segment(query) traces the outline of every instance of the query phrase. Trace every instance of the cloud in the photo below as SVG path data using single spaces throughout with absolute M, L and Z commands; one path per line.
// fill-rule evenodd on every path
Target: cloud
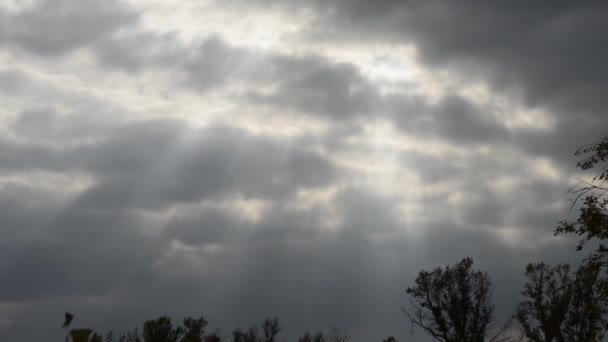
M 190 202 L 237 192 L 249 197 L 283 197 L 302 187 L 324 187 L 335 177 L 337 170 L 332 163 L 313 151 L 272 138 L 253 136 L 234 128 L 218 126 L 194 129 L 188 127 L 178 120 L 147 120 L 108 127 L 95 141 L 54 148 L 43 144 L 6 142 L 1 165 L 4 170 L 25 170 L 30 168 L 60 172 L 75 171 L 89 174 L 96 180 L 96 184 L 82 194 L 79 199 L 83 204 L 95 207 L 114 208 L 161 208 L 176 202 Z M 23 126 L 34 117 L 43 117 L 50 121 L 56 119 L 52 111 L 25 111 L 17 118 L 15 126 L 19 132 L 27 134 L 36 133 L 36 125 Z M 55 132 L 47 122 L 51 134 L 63 140 L 54 140 L 56 144 L 71 138 Z M 71 132 L 77 135 L 86 133 L 87 125 L 76 125 L 86 131 Z M 70 131 L 71 123 L 62 124 L 57 125 Z M 73 117 L 66 116 L 70 122 Z
M 353 65 L 345 63 L 338 64 L 314 57 L 299 59 L 293 59 L 281 58 L 277 64 L 281 70 L 282 77 L 276 86 L 276 90 L 268 94 L 253 92 L 247 97 L 252 101 L 264 104 L 270 104 L 283 108 L 294 109 L 300 112 L 338 120 L 350 119 L 360 116 L 369 116 L 373 114 L 374 106 L 378 104 L 379 95 L 375 87 L 366 80 Z
M 0 9 L 0 16 L 3 20 L 2 31 L 0 35 L 0 43 L 16 47 L 43 57 L 51 57 L 61 55 L 91 44 L 105 36 L 112 34 L 120 28 L 133 22 L 137 19 L 137 15 L 133 10 L 119 2 L 113 1 L 99 1 L 95 0 L 77 1 L 70 0 L 50 1 L 39 1 L 15 13 Z
M 62 0 L 57 2 L 35 1 L 18 9 L 0 6 L 0 98 L 4 104 L 0 112 L 0 278 L 12 281 L 0 283 L 0 340 L 38 341 L 55 335 L 65 310 L 74 311 L 79 326 L 119 332 L 157 315 L 205 315 L 214 328 L 246 327 L 267 316 L 280 315 L 286 341 L 308 329 L 346 328 L 356 340 L 379 340 L 387 335 L 424 342 L 422 331 L 411 332 L 399 308 L 408 303 L 404 291 L 419 270 L 450 264 L 469 254 L 493 278 L 499 318 L 508 316 L 520 295 L 525 263 L 535 261 L 578 261 L 572 240 L 552 237 L 556 222 L 568 215 L 565 193 L 574 174 L 573 150 L 605 133 L 603 48 L 600 40 L 605 10 L 600 2 L 536 4 L 524 7 L 501 3 L 417 1 L 228 1 L 208 6 L 160 4 Z M 408 60 L 402 53 L 408 46 L 416 57 L 405 74 L 389 68 Z M 255 45 L 250 37 L 270 31 L 272 43 Z M 187 23 L 184 7 L 197 21 Z M 269 10 L 280 19 L 265 17 Z
M 437 1 L 410 1 L 406 3 L 392 0 L 370 2 L 362 1 L 299 1 L 277 2 L 273 0 L 259 0 L 246 6 L 276 6 L 286 11 L 306 7 L 315 14 L 311 24 L 300 31 L 300 35 L 312 41 L 321 40 L 336 44 L 368 42 L 390 42 L 394 44 L 413 44 L 418 52 L 418 61 L 432 70 L 443 70 L 463 80 L 486 82 L 498 94 L 519 97 L 523 107 L 546 109 L 557 123 L 555 128 L 544 134 L 538 131 L 530 132 L 535 142 L 524 141 L 526 151 L 559 158 L 566 146 L 539 151 L 538 147 L 560 141 L 565 141 L 572 146 L 579 146 L 587 142 L 589 137 L 599 138 L 603 132 L 597 132 L 597 120 L 602 121 L 606 104 L 604 95 L 608 86 L 605 79 L 605 56 L 608 51 L 597 32 L 602 31 L 605 25 L 605 4 L 599 1 L 581 3 L 561 2 L 546 4 L 538 3 L 531 7 L 508 4 L 487 3 L 473 0 L 460 3 L 448 3 Z M 577 135 L 577 126 L 587 133 L 586 137 Z M 572 135 L 572 139 L 565 140 L 557 138 Z M 245 7 L 241 1 L 234 1 Z

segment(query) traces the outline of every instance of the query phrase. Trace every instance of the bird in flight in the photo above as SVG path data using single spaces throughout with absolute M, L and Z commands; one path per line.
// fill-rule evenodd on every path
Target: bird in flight
M 61 328 L 68 327 L 72 321 L 74 317 L 74 315 L 68 312 L 65 312 L 65 317 L 64 323 Z

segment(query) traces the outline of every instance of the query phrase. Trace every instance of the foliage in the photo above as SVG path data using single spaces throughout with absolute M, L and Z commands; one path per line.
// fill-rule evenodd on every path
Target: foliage
M 322 332 L 319 332 L 314 335 L 307 331 L 298 339 L 298 342 L 326 342 L 326 339 Z
M 232 334 L 233 338 L 233 342 L 259 342 L 260 340 L 259 332 L 257 328 L 258 327 L 250 327 L 250 328 L 246 330 L 242 330 L 239 328 L 234 330 Z
M 186 317 L 183 322 L 183 336 L 179 342 L 203 342 L 204 330 L 208 323 L 203 317 L 197 319 L 190 317 Z
M 419 326 L 437 340 L 447 342 L 483 342 L 487 334 L 488 328 L 494 317 L 494 307 L 491 303 L 492 284 L 487 273 L 473 270 L 473 258 L 466 257 L 456 264 L 443 269 L 439 267 L 431 271 L 421 270 L 416 278 L 414 287 L 406 289 L 414 310 L 406 313 L 412 323 Z
M 590 170 L 599 167 L 599 169 L 590 181 L 580 180 L 578 185 L 569 190 L 574 195 L 573 206 L 578 203 L 581 204 L 579 217 L 574 221 L 562 220 L 555 232 L 556 235 L 565 234 L 575 234 L 584 238 L 578 244 L 577 249 L 581 250 L 588 241 L 595 240 L 599 242 L 599 246 L 594 254 L 591 255 L 589 259 L 595 262 L 599 262 L 604 264 L 604 266 L 608 266 L 608 247 L 602 242 L 608 239 L 608 199 L 606 196 L 608 189 L 605 185 L 608 178 L 608 136 L 597 143 L 585 146 L 578 150 L 574 155 L 587 155 L 587 157 L 577 163 L 577 167 L 583 170 Z
M 149 320 L 144 323 L 143 330 L 143 338 L 144 342 L 178 342 L 183 333 L 184 330 L 181 326 L 174 328 L 172 324 L 171 319 L 167 316 L 162 316 L 155 320 Z
M 246 330 L 243 330 L 239 328 L 234 330 L 232 334 L 232 338 L 233 342 L 272 342 L 276 341 L 276 337 L 281 329 L 277 316 L 273 318 L 268 318 L 263 321 L 261 325 L 262 331 L 262 335 L 260 335 L 259 330 L 257 326 L 253 326 Z
M 217 332 L 212 334 L 211 334 L 204 337 L 204 342 L 222 342 L 222 339 L 219 332 Z
M 313 335 L 308 331 L 303 334 L 298 340 L 298 342 L 349 342 L 350 338 L 347 332 L 337 328 L 332 328 L 328 334 L 325 334 L 321 331 L 320 331 Z
M 327 337 L 328 342 L 348 342 L 350 338 L 347 333 L 346 331 L 342 331 L 341 329 L 333 327 L 328 335 L 328 339 Z
M 73 342 L 89 342 L 89 335 L 90 337 L 92 333 L 93 335 L 93 330 L 89 329 L 72 329 L 69 334 Z
M 529 299 L 519 303 L 516 313 L 516 318 L 521 324 L 524 330 L 524 334 L 530 341 L 541 342 L 562 341 L 583 342 L 602 341 L 608 323 L 606 315 L 606 301 L 602 298 L 601 287 L 600 269 L 597 264 L 584 264 L 575 273 L 571 272 L 569 264 L 562 264 L 552 267 L 544 263 L 528 264 L 526 271 L 527 281 L 521 294 Z
M 526 269 L 526 274 L 528 281 L 524 286 L 524 290 L 521 294 L 531 299 L 520 302 L 516 314 L 516 319 L 522 324 L 525 336 L 532 341 L 540 342 L 541 341 L 561 341 L 564 337 L 562 331 L 562 327 L 566 319 L 572 293 L 570 270 L 570 266 L 566 264 L 559 265 L 555 267 L 551 267 L 543 263 L 535 264 L 529 264 Z M 533 320 L 537 321 L 536 325 Z
M 262 324 L 262 329 L 264 336 L 263 342 L 275 342 L 277 336 L 281 329 L 277 316 L 273 318 L 267 318 Z
M 183 325 L 173 326 L 171 319 L 167 316 L 162 316 L 156 319 L 144 321 L 143 330 L 141 334 L 137 328 L 132 331 L 119 335 L 117 340 L 115 340 L 113 332 L 110 332 L 105 335 L 105 342 L 112 342 L 117 341 L 120 342 L 220 342 L 221 338 L 216 334 L 205 336 L 205 328 L 208 322 L 202 317 L 198 318 L 188 317 L 184 318 Z

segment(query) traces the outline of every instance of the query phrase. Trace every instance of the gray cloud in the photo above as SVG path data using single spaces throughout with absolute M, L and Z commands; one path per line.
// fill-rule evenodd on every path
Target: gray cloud
M 41 56 L 57 56 L 91 44 L 97 40 L 114 32 L 123 26 L 137 20 L 137 14 L 131 9 L 120 2 L 114 1 L 100 1 L 96 0 L 78 1 L 69 0 L 49 1 L 35 2 L 32 7 L 27 7 L 18 13 L 11 13 L 0 9 L 0 17 L 2 21 L 2 28 L 0 35 L 0 43 L 11 45 Z
M 224 126 L 216 126 L 200 129 L 192 129 L 177 120 L 152 120 L 115 125 L 96 132 L 101 135 L 95 141 L 61 147 L 50 147 L 43 144 L 6 142 L 3 146 L 4 151 L 0 167 L 6 170 L 36 169 L 54 171 L 78 171 L 91 174 L 98 182 L 80 196 L 79 201 L 94 207 L 115 208 L 148 207 L 160 208 L 175 202 L 187 202 L 239 192 L 248 197 L 283 197 L 301 187 L 321 187 L 326 185 L 335 177 L 336 169 L 328 160 L 304 147 L 285 145 L 285 141 L 269 138 L 252 136 L 242 131 Z M 36 133 L 37 125 L 22 126 L 34 117 L 44 117 L 50 122 L 56 118 L 52 111 L 25 111 L 17 119 L 14 125 L 18 132 L 26 134 Z M 86 134 L 87 125 L 75 125 L 86 131 L 73 134 Z M 71 132 L 70 124 L 59 125 Z M 47 121 L 51 133 L 57 138 L 61 134 L 53 132 Z M 69 135 L 63 137 L 63 141 L 71 139 Z
M 412 1 L 404 2 L 388 0 L 370 2 L 364 1 L 319 1 L 307 2 L 297 1 L 279 2 L 272 0 L 259 0 L 248 5 L 262 4 L 291 9 L 306 7 L 314 11 L 318 16 L 301 34 L 309 39 L 333 42 L 389 41 L 396 44 L 413 43 L 419 52 L 419 61 L 431 68 L 449 71 L 462 78 L 487 81 L 497 93 L 522 93 L 524 105 L 534 108 L 547 108 L 553 118 L 557 120 L 557 128 L 546 133 L 522 131 L 527 140 L 514 139 L 527 152 L 538 153 L 560 160 L 564 150 L 587 143 L 590 136 L 599 139 L 603 133 L 596 123 L 603 120 L 606 103 L 604 94 L 608 88 L 604 75 L 608 73 L 604 61 L 608 52 L 603 36 L 596 33 L 605 30 L 607 7 L 602 1 L 537 3 L 531 6 L 512 3 L 489 3 L 473 0 L 456 3 L 435 1 Z M 568 146 L 548 147 L 560 141 Z M 587 134 L 578 135 L 578 128 Z M 540 150 L 544 145 L 549 148 Z
M 255 224 L 238 223 L 226 213 L 202 211 L 198 213 L 187 235 L 183 235 L 183 219 L 170 224 L 161 240 L 151 239 L 141 221 L 118 217 L 112 212 L 95 212 L 72 207 L 65 218 L 59 220 L 53 229 L 56 238 L 51 241 L 15 247 L 19 252 L 8 264 L 4 274 L 29 285 L 18 288 L 3 288 L 5 299 L 36 298 L 43 296 L 48 301 L 35 304 L 33 308 L 50 306 L 59 311 L 66 301 L 48 302 L 49 296 L 98 295 L 111 309 L 95 308 L 83 301 L 70 304 L 81 313 L 81 322 L 88 322 L 98 328 L 131 328 L 137 321 L 154 313 L 207 314 L 213 325 L 222 327 L 247 326 L 253 317 L 277 314 L 286 322 L 286 337 L 290 338 L 307 328 L 329 328 L 332 324 L 350 328 L 350 333 L 361 338 L 378 339 L 385 333 L 408 337 L 409 331 L 400 312 L 400 305 L 405 303 L 403 291 L 418 268 L 451 262 L 464 254 L 461 245 L 472 246 L 465 253 L 480 259 L 480 267 L 490 268 L 492 276 L 498 279 L 497 287 L 509 295 L 498 298 L 500 304 L 511 304 L 518 294 L 519 278 L 511 279 L 507 276 L 518 271 L 515 260 L 526 260 L 558 251 L 533 250 L 516 256 L 492 234 L 467 232 L 447 221 L 439 225 L 427 227 L 422 238 L 394 237 L 382 240 L 371 239 L 378 229 L 387 228 L 386 218 L 380 212 L 391 211 L 390 200 L 367 194 L 362 189 L 346 192 L 338 198 L 344 213 L 363 212 L 362 203 L 376 204 L 375 199 L 387 204 L 369 212 L 372 221 L 352 218 L 345 224 L 374 224 L 374 229 L 349 229 L 335 233 L 324 233 L 316 229 L 319 216 L 315 209 L 298 218 L 279 208 L 267 221 Z M 168 256 L 170 238 L 176 237 L 195 244 L 192 234 L 206 237 L 204 241 L 222 244 L 225 248 L 217 252 L 196 251 Z M 52 331 L 55 325 L 44 323 L 49 318 L 34 314 L 30 320 L 41 323 L 41 332 Z M 111 324 L 101 323 L 116 314 L 130 323 Z M 4 336 L 19 336 L 19 330 L 9 329 Z M 275 225 L 282 228 L 283 238 L 277 239 Z M 505 255 L 509 255 L 510 264 L 504 265 Z M 162 294 L 168 291 L 172 292 L 170 299 Z M 303 235 L 297 228 L 309 230 Z M 375 321 L 379 316 L 383 322 L 379 325 Z M 156 296 L 156 301 L 144 300 Z
M 414 44 L 423 66 L 449 72 L 459 81 L 483 80 L 498 94 L 522 94 L 522 106 L 544 108 L 554 125 L 540 129 L 514 128 L 503 121 L 494 104 L 449 92 L 433 100 L 404 88 L 387 94 L 353 62 L 335 60 L 320 50 L 299 54 L 248 47 L 212 31 L 189 41 L 178 38 L 180 32 L 158 33 L 141 29 L 139 10 L 118 2 L 42 1 L 18 13 L 0 9 L 0 49 L 17 57 L 0 71 L 0 97 L 11 105 L 2 110 L 0 156 L 0 280 L 0 322 L 0 340 L 36 341 L 63 336 L 57 328 L 63 310 L 76 312 L 78 327 L 120 331 L 159 315 L 206 315 L 214 328 L 246 327 L 266 316 L 280 315 L 286 341 L 307 329 L 345 327 L 356 340 L 378 340 L 392 334 L 403 340 L 427 341 L 420 330 L 412 335 L 400 308 L 408 302 L 404 292 L 420 269 L 453 263 L 467 254 L 493 277 L 499 319 L 507 318 L 519 298 L 525 264 L 532 261 L 561 262 L 581 259 L 570 240 L 551 237 L 557 221 L 568 215 L 565 190 L 574 168 L 570 151 L 604 133 L 605 49 L 602 39 L 605 11 L 601 2 L 533 4 L 419 1 L 248 1 L 246 6 L 261 6 L 259 10 L 307 7 L 314 19 L 296 38 L 347 49 L 355 41 L 359 48 L 374 48 L 366 43 Z M 184 103 L 121 93 L 123 80 L 184 95 Z M 94 63 L 66 71 L 57 60 L 79 50 L 91 54 Z M 394 137 L 373 137 L 374 143 L 367 142 L 368 127 L 388 119 L 397 129 Z M 236 105 L 220 119 L 202 114 L 214 97 Z M 327 130 L 310 130 L 291 120 L 291 113 L 323 120 Z M 387 167 L 395 185 L 388 194 L 376 183 L 375 162 L 381 176 Z M 555 174 L 544 174 L 537 164 L 546 161 L 559 168 Z M 286 121 L 276 126 L 261 116 L 269 113 Z M 204 127 L 175 117 L 183 115 L 204 121 Z M 127 108 L 144 111 L 155 119 L 140 117 Z M 230 4 L 236 13 L 244 2 L 235 0 Z M 242 123 L 239 111 L 250 111 Z
M 413 41 L 421 53 L 421 61 L 437 67 L 455 65 L 469 71 L 485 72 L 489 70 L 493 73 L 486 76 L 498 87 L 513 83 L 525 88 L 529 105 L 555 104 L 557 108 L 574 110 L 579 114 L 604 108 L 596 106 L 603 102 L 600 89 L 605 88 L 603 62 L 606 52 L 605 45 L 596 33 L 602 30 L 605 24 L 605 4 L 600 1 L 577 3 L 562 1 L 524 6 L 513 3 L 506 4 L 489 3 L 473 0 L 457 3 L 446 3 L 438 1 L 414 1 L 404 2 L 389 0 L 371 2 L 334 0 L 302 3 L 298 0 L 284 3 L 295 6 L 314 5 L 319 15 L 319 22 L 309 31 L 332 36 L 338 39 L 367 39 L 401 41 Z M 263 3 L 273 3 L 275 0 L 259 0 Z M 334 25 L 321 25 L 329 21 Z
M 494 144 L 506 142 L 510 137 L 510 133 L 503 123 L 496 119 L 491 109 L 485 106 L 480 106 L 461 96 L 452 94 L 444 97 L 435 103 L 429 103 L 422 97 L 409 97 L 400 98 L 396 96 L 387 97 L 384 102 L 389 117 L 393 119 L 397 126 L 409 135 L 438 138 L 460 144 Z
M 334 64 L 319 58 L 313 58 L 289 60 L 281 57 L 278 64 L 283 75 L 277 85 L 277 91 L 267 95 L 258 93 L 251 93 L 248 98 L 255 102 L 271 104 L 281 107 L 295 109 L 304 113 L 341 120 L 362 115 L 371 115 L 380 99 L 376 89 L 365 79 L 353 65 L 344 63 L 340 64 Z
M 102 65 L 111 69 L 116 69 L 136 74 L 146 69 L 152 69 L 161 67 L 166 70 L 177 71 L 181 65 L 183 59 L 188 52 L 186 48 L 179 44 L 177 38 L 174 33 L 155 33 L 144 31 L 136 31 L 132 33 L 123 33 L 119 35 L 106 35 L 95 44 L 94 49 L 95 55 Z

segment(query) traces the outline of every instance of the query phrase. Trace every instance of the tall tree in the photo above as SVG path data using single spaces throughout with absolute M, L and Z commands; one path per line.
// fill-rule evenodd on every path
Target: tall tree
M 601 265 L 589 261 L 581 266 L 576 273 L 576 277 L 573 286 L 571 306 L 565 332 L 568 341 L 602 341 L 608 329 L 608 300 L 604 286 L 606 285 L 606 280 L 601 273 Z
M 566 320 L 572 294 L 572 280 L 570 276 L 570 265 L 562 264 L 555 267 L 551 267 L 543 263 L 529 264 L 526 269 L 527 281 L 522 292 L 528 299 L 519 303 L 515 317 L 521 324 L 524 330 L 524 335 L 534 342 L 541 342 L 564 341 L 564 336 L 562 328 Z
M 494 307 L 491 300 L 493 286 L 487 273 L 473 269 L 473 258 L 467 257 L 454 265 L 444 268 L 438 267 L 431 271 L 420 270 L 415 282 L 415 286 L 407 289 L 413 311 L 406 311 L 409 320 L 439 341 L 448 342 L 483 342 L 487 336 L 489 325 L 494 321 Z M 504 328 L 490 340 L 502 339 Z
M 597 342 L 602 341 L 608 323 L 606 315 L 606 304 L 601 291 L 600 267 L 596 264 L 587 263 L 580 266 L 576 272 L 571 272 L 569 264 L 562 264 L 552 267 L 544 263 L 528 264 L 526 271 L 527 280 L 522 293 L 527 299 L 519 303 L 515 317 L 522 325 L 525 337 L 534 342 L 559 342 L 563 341 L 576 342 Z

